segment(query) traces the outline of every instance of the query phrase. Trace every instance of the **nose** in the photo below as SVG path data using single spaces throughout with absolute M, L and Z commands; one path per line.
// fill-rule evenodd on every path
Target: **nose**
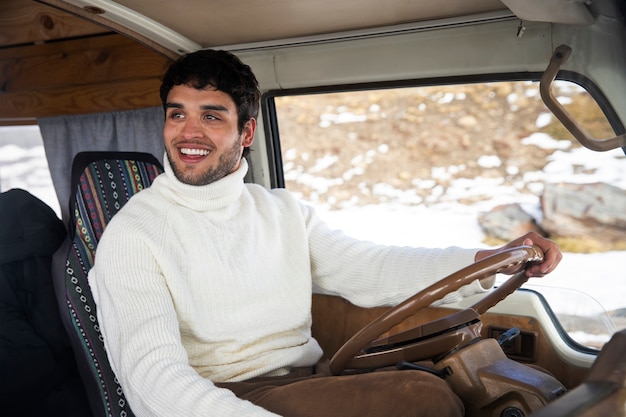
M 195 120 L 189 117 L 185 122 L 182 128 L 181 132 L 184 137 L 188 139 L 193 138 L 199 137 L 203 134 L 200 128 L 200 124 Z

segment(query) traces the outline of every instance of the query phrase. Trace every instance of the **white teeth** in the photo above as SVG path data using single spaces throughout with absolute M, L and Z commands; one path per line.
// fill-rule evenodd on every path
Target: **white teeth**
M 210 151 L 202 149 L 190 148 L 181 148 L 181 153 L 187 155 L 191 155 L 204 156 L 209 155 Z

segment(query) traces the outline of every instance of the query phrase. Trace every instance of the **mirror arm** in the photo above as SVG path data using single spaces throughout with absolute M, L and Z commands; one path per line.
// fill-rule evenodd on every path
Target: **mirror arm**
M 540 91 L 541 97 L 547 107 L 576 139 L 584 146 L 595 151 L 606 151 L 621 147 L 626 147 L 626 134 L 624 134 L 607 139 L 596 139 L 589 135 L 574 119 L 556 99 L 552 93 L 551 87 L 561 66 L 569 57 L 571 53 L 571 48 L 566 45 L 560 45 L 555 50 L 545 71 L 540 80 Z

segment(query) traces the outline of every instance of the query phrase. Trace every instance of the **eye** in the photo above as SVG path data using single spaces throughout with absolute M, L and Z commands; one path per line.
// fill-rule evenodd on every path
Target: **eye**
M 211 121 L 214 120 L 221 120 L 215 114 L 209 113 L 204 115 L 204 119 L 207 120 Z
M 174 120 L 178 119 L 182 119 L 185 117 L 183 113 L 179 111 L 175 110 L 168 112 L 168 119 L 172 119 Z

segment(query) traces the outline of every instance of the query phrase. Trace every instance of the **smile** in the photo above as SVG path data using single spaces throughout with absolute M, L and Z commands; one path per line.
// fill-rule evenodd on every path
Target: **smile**
M 209 155 L 210 151 L 205 149 L 189 148 L 182 148 L 181 147 L 180 152 L 185 155 L 204 156 Z

